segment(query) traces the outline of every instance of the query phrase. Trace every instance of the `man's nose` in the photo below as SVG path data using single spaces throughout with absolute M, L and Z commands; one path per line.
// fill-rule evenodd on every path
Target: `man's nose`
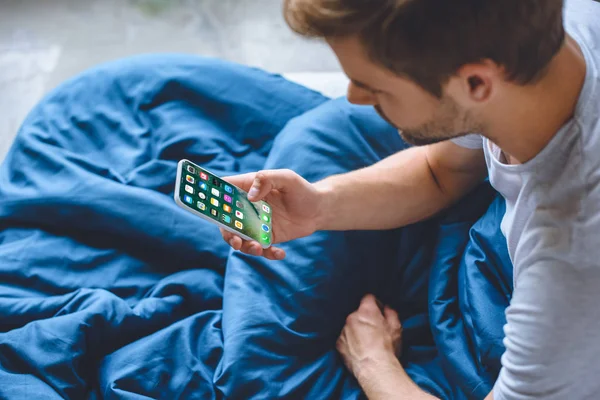
M 349 83 L 347 91 L 347 97 L 349 102 L 358 105 L 376 105 L 377 103 L 376 99 L 372 92 L 368 90 L 358 87 L 352 83 Z

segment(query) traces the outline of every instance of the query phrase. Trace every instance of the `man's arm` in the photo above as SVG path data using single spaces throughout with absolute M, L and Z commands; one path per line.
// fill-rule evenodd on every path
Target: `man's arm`
M 385 366 L 374 366 L 370 369 L 367 368 L 361 372 L 357 378 L 360 385 L 369 400 L 393 400 L 400 399 L 423 400 L 437 400 L 437 398 L 425 392 L 417 386 L 407 374 L 401 364 L 396 360 L 393 365 Z
M 365 394 L 369 400 L 395 400 L 399 399 L 422 400 L 437 400 L 438 398 L 420 389 L 408 375 L 398 361 L 395 365 L 387 366 L 383 366 L 367 371 L 363 371 L 362 375 L 357 378 Z M 493 391 L 486 396 L 485 400 L 494 400 Z
M 345 174 L 334 176 L 312 184 L 292 171 L 286 170 L 271 170 L 228 177 L 228 181 L 248 192 L 248 197 L 252 202 L 264 200 L 271 204 L 273 211 L 273 243 L 277 244 L 309 235 L 318 230 L 346 230 L 389 229 L 408 225 L 432 216 L 462 197 L 485 178 L 487 171 L 482 149 L 474 150 L 461 147 L 449 141 L 428 146 L 408 149 L 391 156 L 372 166 Z M 278 261 L 285 257 L 285 252 L 275 246 L 264 250 L 259 243 L 243 240 L 232 232 L 221 229 L 223 239 L 236 250 L 256 256 L 262 256 Z
M 600 385 L 597 378 L 598 362 L 600 358 L 600 311 L 598 305 L 600 282 L 599 251 L 600 233 L 600 190 L 590 196 L 566 196 L 559 201 L 553 201 L 551 197 L 542 198 L 543 203 L 538 206 L 527 221 L 528 229 L 523 232 L 515 258 L 517 284 L 512 294 L 511 303 L 506 312 L 505 340 L 506 349 L 502 357 L 502 367 L 493 392 L 485 400 L 496 398 L 506 400 L 546 399 L 552 400 L 597 398 Z M 394 326 L 399 326 L 395 318 L 388 318 L 389 311 L 379 312 L 375 300 L 363 300 L 358 310 L 349 317 L 340 337 L 338 349 L 370 399 L 392 399 L 397 392 L 408 398 L 419 398 L 418 390 L 404 395 L 412 387 L 406 374 L 401 371 L 393 350 Z
M 484 179 L 487 173 L 483 151 L 467 149 L 448 141 L 428 146 L 407 149 L 387 158 L 372 166 L 356 171 L 328 178 L 315 184 L 317 188 L 323 195 L 323 211 L 317 225 L 320 230 L 389 229 L 404 226 L 430 217 L 447 207 L 465 195 Z
M 385 305 L 382 311 L 373 295 L 366 295 L 362 300 L 358 310 L 348 316 L 346 323 L 338 340 L 336 346 L 342 357 L 347 368 L 357 379 L 368 399 L 373 400 L 392 400 L 399 399 L 422 400 L 433 400 L 437 398 L 421 390 L 405 371 L 397 357 L 398 351 L 401 347 L 402 328 L 396 312 Z M 493 394 L 489 393 L 485 400 L 493 400 Z

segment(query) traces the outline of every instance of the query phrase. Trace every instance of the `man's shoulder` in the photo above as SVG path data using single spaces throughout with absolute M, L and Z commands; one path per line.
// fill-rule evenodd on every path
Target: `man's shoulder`
M 594 184 L 594 178 L 600 171 L 600 127 L 600 6 L 600 2 L 592 0 L 567 0 L 565 10 L 565 23 L 568 31 L 580 46 L 586 60 L 586 78 L 575 113 L 574 119 L 578 130 L 577 134 L 580 140 L 579 149 L 581 154 L 582 168 L 587 179 L 586 185 Z

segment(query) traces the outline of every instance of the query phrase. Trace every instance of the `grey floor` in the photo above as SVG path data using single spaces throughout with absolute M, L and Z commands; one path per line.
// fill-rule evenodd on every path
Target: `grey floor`
M 212 56 L 263 68 L 273 72 L 287 74 L 302 80 L 304 75 L 319 76 L 323 79 L 340 75 L 337 60 L 324 44 L 299 38 L 288 29 L 281 15 L 281 0 L 0 0 L 0 161 L 3 159 L 24 117 L 43 95 L 66 79 L 96 64 L 139 53 L 180 52 Z

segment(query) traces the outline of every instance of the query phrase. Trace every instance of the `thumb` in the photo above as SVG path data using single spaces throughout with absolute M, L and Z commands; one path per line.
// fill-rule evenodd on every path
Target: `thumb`
M 277 190 L 285 192 L 287 188 L 291 187 L 298 176 L 293 171 L 287 170 L 264 170 L 266 171 L 261 171 L 255 174 L 254 180 L 248 192 L 248 199 L 251 201 L 257 201 L 261 200 L 273 190 Z
M 236 175 L 225 177 L 223 177 L 223 180 L 245 191 L 249 191 L 251 187 L 257 173 L 247 173 L 245 174 Z

